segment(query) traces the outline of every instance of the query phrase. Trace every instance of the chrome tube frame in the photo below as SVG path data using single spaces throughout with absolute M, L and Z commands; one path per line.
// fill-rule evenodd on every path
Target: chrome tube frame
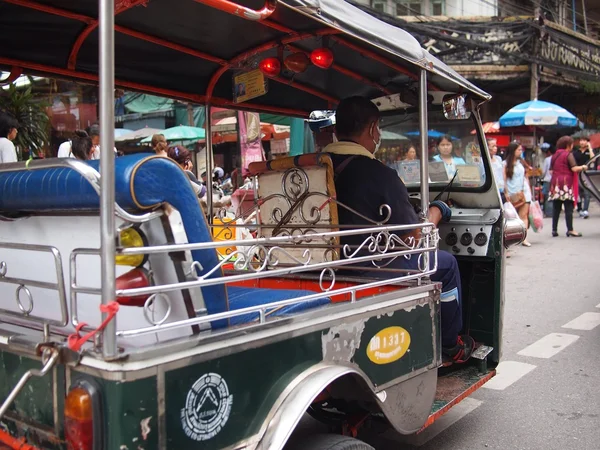
M 0 283 L 18 284 L 16 300 L 21 313 L 1 308 L 0 313 L 4 315 L 27 319 L 27 320 L 45 325 L 50 325 L 58 327 L 66 327 L 69 321 L 69 313 L 67 305 L 61 254 L 57 248 L 52 246 L 39 245 L 15 243 L 0 243 L 0 249 L 20 250 L 37 252 L 50 253 L 54 259 L 56 278 L 56 283 L 36 281 L 31 279 L 15 278 L 6 276 L 6 264 L 4 261 L 0 262 Z M 33 311 L 34 305 L 34 299 L 27 287 L 36 287 L 44 289 L 57 291 L 60 308 L 61 316 L 60 320 L 56 320 L 39 317 L 29 314 Z M 19 296 L 19 289 L 24 289 L 29 297 L 30 304 L 30 308 L 26 309 L 21 303 Z
M 167 323 L 160 324 L 137 329 L 117 331 L 117 337 L 127 338 L 163 332 L 195 325 L 208 324 L 215 321 L 241 316 L 252 313 L 259 313 L 258 323 L 265 323 L 269 315 L 283 307 L 335 295 L 351 294 L 353 299 L 356 299 L 356 293 L 361 291 L 375 288 L 383 286 L 388 286 L 398 282 L 403 282 L 420 279 L 425 275 L 434 273 L 438 267 L 434 267 L 427 272 L 366 283 L 359 285 L 335 290 L 334 292 L 322 292 L 286 300 L 243 308 L 237 310 L 218 313 Z
M 206 148 L 205 159 L 206 182 L 208 223 L 211 225 L 213 224 L 213 187 L 212 180 L 213 160 L 212 156 L 213 152 L 212 143 L 212 136 L 211 109 L 210 104 L 206 104 L 205 109 L 205 126 L 206 130 L 205 137 Z
M 258 269 L 249 268 L 232 275 L 212 277 L 208 274 L 190 281 L 131 289 L 117 290 L 116 297 L 156 294 L 217 285 L 225 285 L 233 283 L 312 271 L 322 271 L 319 280 L 320 292 L 267 304 L 258 305 L 238 310 L 189 318 L 169 323 L 148 324 L 151 326 L 130 330 L 116 330 L 116 337 L 129 338 L 202 324 L 209 324 L 215 321 L 252 313 L 258 314 L 258 323 L 264 323 L 272 313 L 286 306 L 317 299 L 342 295 L 350 295 L 352 302 L 356 301 L 357 292 L 380 286 L 417 280 L 430 275 L 437 270 L 437 252 L 438 234 L 432 223 L 420 223 L 411 225 L 375 226 L 364 229 L 358 229 L 319 233 L 314 235 L 324 237 L 358 235 L 370 232 L 375 241 L 365 240 L 361 246 L 363 253 L 348 249 L 352 254 L 343 259 L 332 261 L 310 263 L 310 254 L 306 260 L 302 261 L 291 267 L 279 267 L 276 262 L 272 268 L 263 263 Z M 335 288 L 335 272 L 331 269 L 336 267 L 343 268 L 353 264 L 375 262 L 385 268 L 384 260 L 390 261 L 394 259 L 412 255 L 422 258 L 430 253 L 434 253 L 431 267 L 420 264 L 418 268 L 412 271 L 400 270 L 396 273 L 391 273 L 387 279 L 367 282 L 357 286 Z M 181 244 L 134 248 L 117 249 L 117 254 L 148 254 L 167 253 L 203 249 L 215 249 L 224 245 L 223 242 L 205 242 L 194 244 Z M 75 263 L 77 255 L 98 254 L 96 249 L 75 249 L 71 255 L 71 317 L 74 325 L 78 323 L 77 304 L 77 293 L 100 294 L 99 289 L 77 285 Z M 237 241 L 226 241 L 232 245 L 245 245 L 254 248 L 279 249 L 275 244 L 294 243 L 295 236 L 279 236 L 274 238 L 265 238 Z M 402 246 L 390 239 L 398 233 L 402 234 L 421 227 L 428 228 L 432 231 L 422 233 L 422 239 L 410 245 Z M 233 262 L 226 258 L 210 270 L 215 273 L 225 265 Z M 247 259 L 253 250 L 249 250 L 247 255 L 240 255 Z
M 100 198 L 101 268 L 102 290 L 102 304 L 106 305 L 115 299 L 116 279 L 115 257 L 116 247 L 115 198 L 115 176 L 114 172 L 115 164 L 113 151 L 114 143 L 114 0 L 99 0 L 99 80 L 100 126 L 101 151 L 100 158 L 101 187 Z M 103 355 L 106 359 L 117 355 L 116 336 L 116 317 L 106 325 L 102 335 L 102 344 Z M 102 313 L 102 319 L 106 319 L 106 313 Z
M 43 356 L 43 364 L 41 369 L 31 369 L 24 373 L 0 407 L 0 421 L 8 410 L 10 406 L 28 382 L 33 377 L 43 377 L 54 367 L 58 360 L 60 355 L 58 350 L 54 348 L 48 348 Z
M 422 213 L 427 220 L 428 215 L 429 199 L 428 154 L 428 98 L 427 71 L 422 68 L 420 75 L 419 104 L 419 119 L 420 135 L 421 157 L 420 173 L 421 181 L 420 191 L 421 199 L 421 205 Z M 423 255 L 425 267 L 429 267 L 429 253 Z

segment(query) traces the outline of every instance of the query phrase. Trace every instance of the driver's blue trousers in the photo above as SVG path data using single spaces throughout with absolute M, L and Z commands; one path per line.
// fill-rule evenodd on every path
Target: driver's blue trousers
M 449 348 L 454 347 L 457 342 L 457 338 L 462 328 L 461 280 L 457 261 L 453 255 L 445 251 L 437 251 L 438 264 L 437 271 L 431 275 L 432 281 L 442 282 L 441 305 L 441 328 L 442 346 Z M 418 255 L 412 255 L 410 259 L 400 257 L 393 261 L 387 268 L 414 269 L 418 269 Z M 385 272 L 369 271 L 367 276 L 382 278 L 395 276 Z M 430 258 L 430 266 L 433 266 L 433 258 Z

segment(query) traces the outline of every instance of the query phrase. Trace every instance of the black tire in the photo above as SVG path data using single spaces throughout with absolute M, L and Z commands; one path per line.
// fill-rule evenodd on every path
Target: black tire
M 285 450 L 375 450 L 373 447 L 363 442 L 353 438 L 345 436 L 332 434 L 319 434 L 308 437 L 299 442 L 296 442 L 291 446 Z

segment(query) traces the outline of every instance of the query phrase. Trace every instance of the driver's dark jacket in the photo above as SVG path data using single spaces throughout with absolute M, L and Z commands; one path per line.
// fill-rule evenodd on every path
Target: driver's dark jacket
M 341 155 L 330 152 L 323 151 L 329 153 L 334 166 L 336 195 L 339 202 L 355 210 L 359 213 L 375 222 L 382 222 L 387 214 L 386 210 L 379 210 L 384 205 L 388 205 L 391 209 L 391 216 L 385 224 L 392 225 L 414 224 L 419 223 L 419 218 L 410 202 L 407 189 L 395 170 L 388 167 L 378 160 L 366 156 L 346 155 Z M 355 225 L 359 227 L 373 224 L 349 211 L 343 205 L 338 205 L 339 223 L 343 225 Z M 354 246 L 360 245 L 370 234 L 346 236 L 341 240 L 342 244 L 348 244 Z M 353 158 L 343 169 L 341 173 L 335 172 L 347 158 Z

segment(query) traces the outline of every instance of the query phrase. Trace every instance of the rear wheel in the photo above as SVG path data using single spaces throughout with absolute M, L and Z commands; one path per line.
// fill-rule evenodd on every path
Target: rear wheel
M 353 438 L 345 436 L 330 434 L 322 434 L 318 435 L 314 435 L 295 443 L 289 447 L 286 447 L 286 450 L 375 450 L 373 447 L 363 442 Z

